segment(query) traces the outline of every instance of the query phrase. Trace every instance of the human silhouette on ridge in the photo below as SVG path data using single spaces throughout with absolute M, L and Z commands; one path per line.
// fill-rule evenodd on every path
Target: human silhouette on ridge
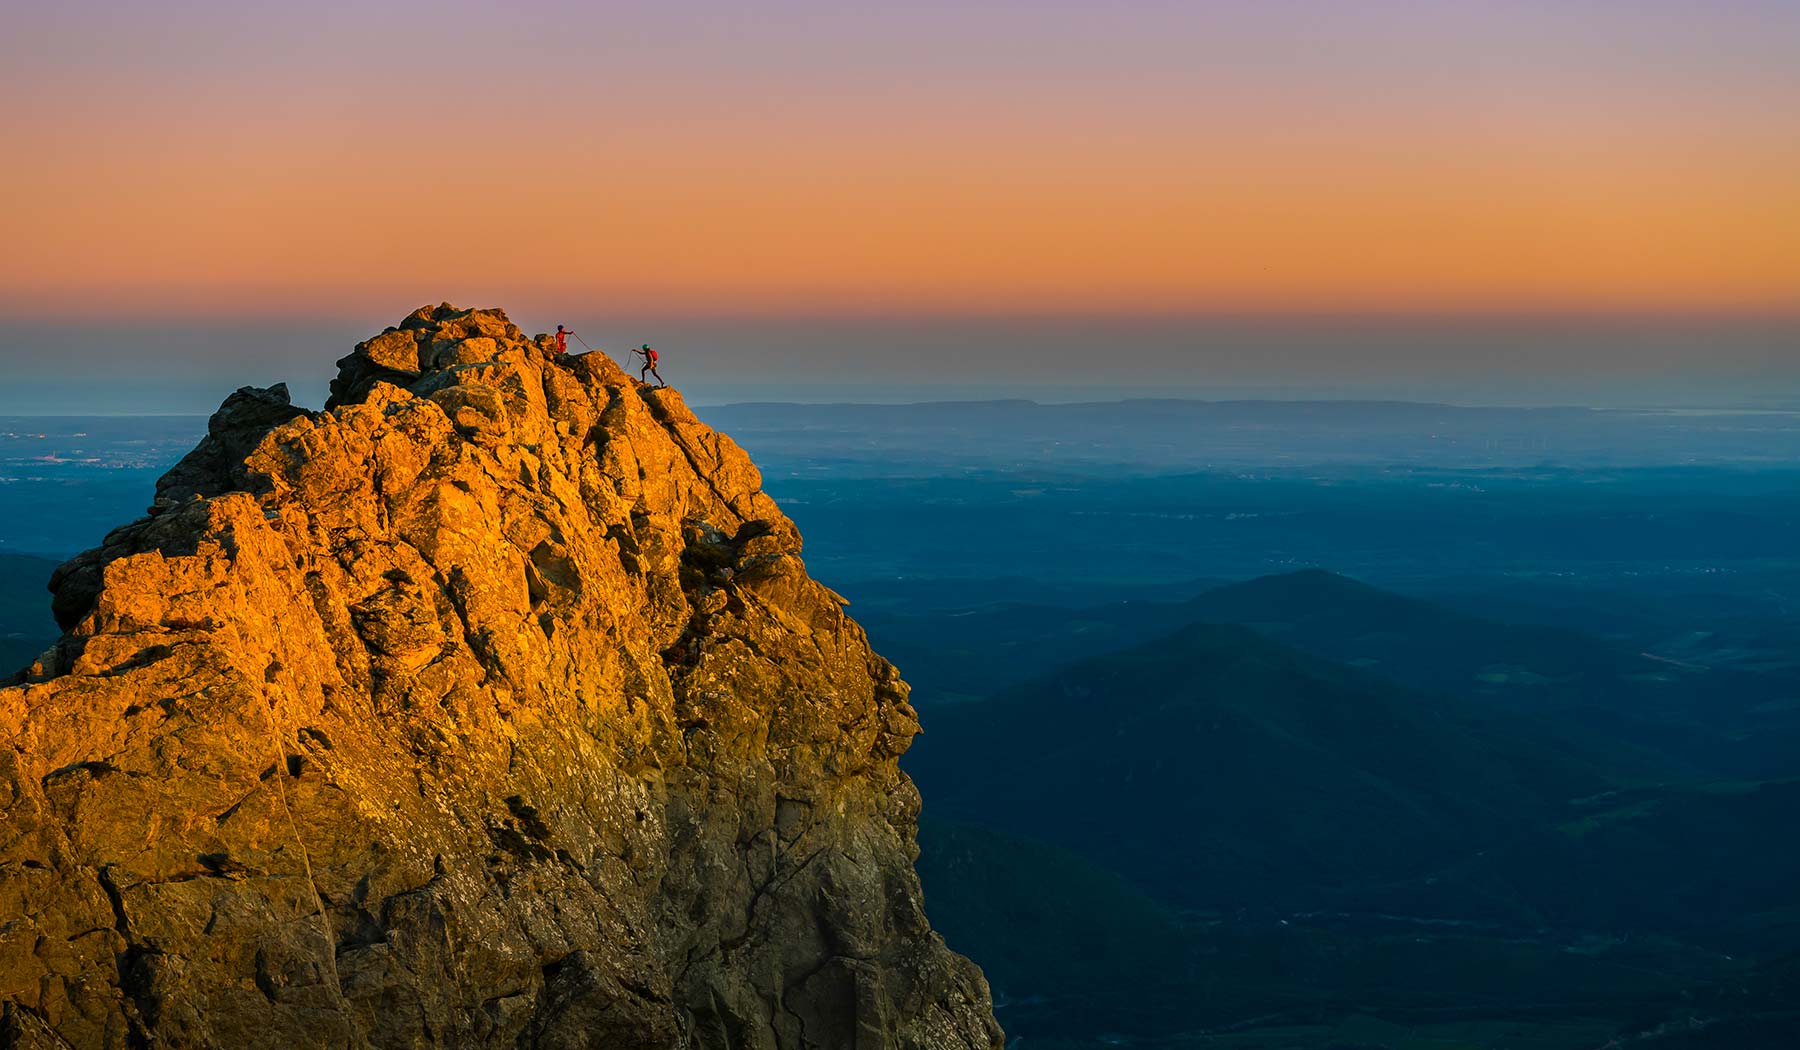
M 648 344 L 643 344 L 641 349 L 635 349 L 629 352 L 643 358 L 643 365 L 640 371 L 640 382 L 648 382 L 644 377 L 646 372 L 656 378 L 658 385 L 664 387 L 668 385 L 658 371 L 657 366 L 660 354 Z

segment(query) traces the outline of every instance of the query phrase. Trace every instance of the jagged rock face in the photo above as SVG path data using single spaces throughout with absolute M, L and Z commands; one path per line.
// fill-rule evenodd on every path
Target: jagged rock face
M 912 866 L 918 795 L 895 763 L 919 728 L 903 682 L 799 560 L 800 540 L 736 445 L 698 423 L 674 392 L 640 386 L 601 354 L 562 359 L 496 312 L 424 308 L 344 358 L 325 412 L 292 409 L 284 389 L 241 390 L 225 402 L 201 445 L 162 481 L 153 513 L 62 568 L 51 586 L 67 636 L 0 699 L 0 1044 L 34 1047 L 998 1047 L 1001 1041 L 981 974 L 929 930 Z

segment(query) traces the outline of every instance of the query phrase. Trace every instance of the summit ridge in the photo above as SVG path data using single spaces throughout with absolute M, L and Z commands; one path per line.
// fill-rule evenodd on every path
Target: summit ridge
M 735 443 L 698 422 L 675 391 L 642 385 L 601 354 L 564 357 L 496 311 L 443 306 L 422 308 L 343 357 L 323 411 L 293 407 L 283 386 L 241 389 L 225 400 L 200 444 L 159 482 L 152 508 L 55 573 L 52 606 L 66 634 L 0 696 L 0 1046 L 999 1048 L 986 981 L 929 928 L 913 866 L 919 794 L 895 763 L 919 729 L 905 683 L 801 560 L 801 539 Z

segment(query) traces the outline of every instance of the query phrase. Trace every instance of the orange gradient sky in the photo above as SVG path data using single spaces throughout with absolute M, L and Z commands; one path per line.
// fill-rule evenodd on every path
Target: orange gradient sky
M 399 4 L 41 4 L 9 9 L 0 56 L 5 142 L 0 310 L 10 315 L 275 314 L 299 307 L 382 312 L 440 299 L 707 313 L 1377 311 L 1800 312 L 1800 13 L 1793 4 L 1673 2 L 921 4 L 862 10 L 824 4 Z

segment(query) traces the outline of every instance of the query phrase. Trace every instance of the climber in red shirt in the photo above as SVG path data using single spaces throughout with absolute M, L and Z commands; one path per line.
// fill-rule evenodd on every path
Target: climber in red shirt
M 631 351 L 632 354 L 642 357 L 644 362 L 640 372 L 640 381 L 645 381 L 644 376 L 645 372 L 655 376 L 659 385 L 666 387 L 667 383 L 656 369 L 660 354 L 646 343 L 640 349 Z
M 554 334 L 555 344 L 555 351 L 560 354 L 566 353 L 566 344 L 568 336 L 576 334 L 572 331 L 566 330 L 563 325 L 559 324 Z

